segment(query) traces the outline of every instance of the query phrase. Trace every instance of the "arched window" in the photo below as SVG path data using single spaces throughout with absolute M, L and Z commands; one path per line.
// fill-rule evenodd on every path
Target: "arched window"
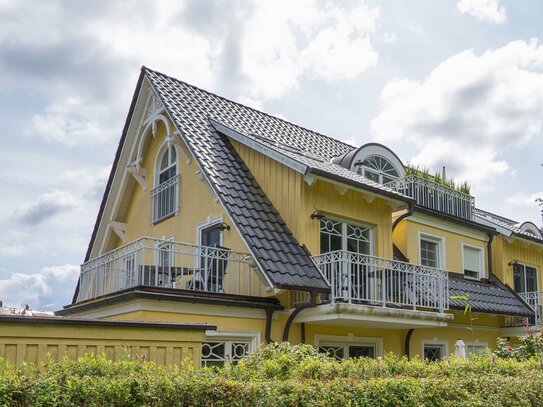
M 161 220 L 176 213 L 178 209 L 178 190 L 179 178 L 177 160 L 177 153 L 174 145 L 169 145 L 160 150 L 155 171 L 155 188 L 151 191 L 152 221 L 156 222 Z
M 354 166 L 357 167 L 357 173 L 380 184 L 385 184 L 393 181 L 399 178 L 400 176 L 396 168 L 392 164 L 392 163 L 382 156 L 373 155 L 366 158 L 362 161 L 360 160 L 355 162 Z

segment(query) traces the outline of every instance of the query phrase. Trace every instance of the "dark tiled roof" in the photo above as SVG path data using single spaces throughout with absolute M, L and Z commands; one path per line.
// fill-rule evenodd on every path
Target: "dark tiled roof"
M 519 222 L 494 214 L 493 213 L 476 208 L 474 208 L 474 215 L 504 229 L 508 230 L 514 234 L 543 242 L 543 240 L 533 234 L 521 229 Z
M 382 184 L 377 183 L 367 178 L 328 160 L 318 155 L 322 152 L 317 149 L 313 150 L 310 146 L 304 150 L 276 142 L 274 138 L 267 138 L 264 136 L 252 134 L 248 134 L 238 128 L 233 128 L 223 123 L 219 122 L 219 124 L 232 130 L 247 140 L 258 143 L 273 151 L 289 158 L 302 165 L 307 167 L 307 172 L 344 182 L 363 189 L 371 191 L 397 199 L 404 201 L 408 201 L 412 199 Z
M 506 315 L 529 316 L 533 315 L 533 311 L 507 286 L 494 277 L 488 283 L 476 281 L 472 281 L 454 277 L 449 279 L 450 296 L 465 296 L 470 297 L 468 301 L 461 299 L 450 298 L 450 309 L 464 309 L 468 302 L 471 307 L 472 311 Z
M 209 122 L 211 118 L 226 124 L 249 131 L 269 135 L 284 143 L 293 143 L 297 149 L 305 145 L 328 157 L 340 154 L 351 147 L 339 142 L 257 111 L 232 102 L 156 72 L 143 68 L 144 72 L 178 128 L 182 131 L 182 135 L 189 148 L 202 169 L 218 197 L 235 223 L 246 243 L 264 272 L 274 286 L 288 288 L 328 290 L 328 286 L 320 272 L 313 263 L 305 249 L 299 245 L 280 215 L 269 200 L 226 137 L 216 132 Z

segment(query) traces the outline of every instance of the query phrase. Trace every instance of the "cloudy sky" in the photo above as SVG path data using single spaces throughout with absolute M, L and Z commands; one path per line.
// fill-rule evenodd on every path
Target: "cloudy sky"
M 358 146 L 374 140 L 390 146 L 404 161 L 437 170 L 446 165 L 447 174 L 471 183 L 477 206 L 522 221 L 542 222 L 534 198 L 543 194 L 543 27 L 543 3 L 538 0 L 404 0 L 323 2 L 309 0 L 241 1 L 48 1 L 0 0 L 0 117 L 1 129 L 0 173 L 0 300 L 9 305 L 29 304 L 34 308 L 56 310 L 70 301 L 141 65 L 157 70 Z

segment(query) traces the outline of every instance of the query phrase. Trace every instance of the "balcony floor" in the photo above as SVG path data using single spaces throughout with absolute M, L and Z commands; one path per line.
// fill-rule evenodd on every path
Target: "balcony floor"
M 317 307 L 308 309 L 304 311 L 296 318 L 295 322 L 304 323 L 316 323 L 326 325 L 367 327 L 389 329 L 403 329 L 446 326 L 453 318 L 452 314 L 429 311 L 412 310 L 400 308 L 392 308 L 359 304 L 339 303 L 335 303 L 318 305 Z

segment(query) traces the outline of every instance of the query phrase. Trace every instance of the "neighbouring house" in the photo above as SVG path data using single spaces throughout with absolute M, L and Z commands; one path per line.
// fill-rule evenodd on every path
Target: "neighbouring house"
M 437 359 L 454 352 L 454 343 L 462 338 L 471 354 L 493 346 L 499 336 L 510 336 L 527 317 L 533 325 L 541 321 L 541 270 L 543 266 L 543 239 L 540 228 L 530 223 L 521 224 L 475 208 L 474 199 L 466 189 L 408 168 L 394 152 L 381 144 L 369 143 L 358 148 L 232 101 L 144 67 L 142 68 L 72 302 L 56 313 L 63 316 L 111 320 L 213 324 L 218 329 L 207 331 L 201 350 L 201 364 L 215 365 L 237 360 L 263 343 L 286 340 L 309 343 L 338 358 L 365 356 L 378 357 L 386 352 Z

